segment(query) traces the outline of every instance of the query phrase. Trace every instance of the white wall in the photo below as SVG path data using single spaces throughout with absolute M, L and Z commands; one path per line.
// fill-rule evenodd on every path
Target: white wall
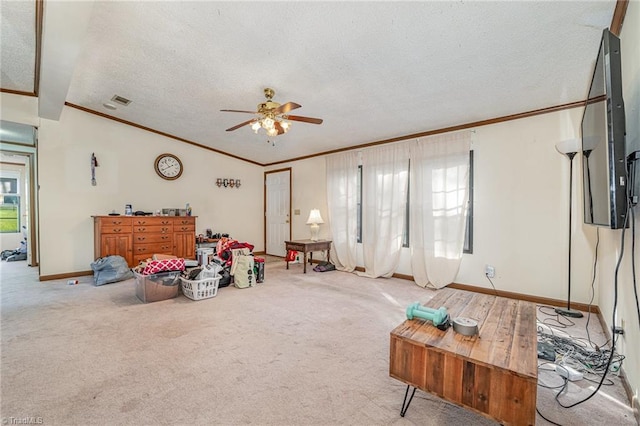
M 316 157 L 308 159 L 266 167 L 264 171 L 271 171 L 291 167 L 291 175 L 292 185 L 291 189 L 292 201 L 291 209 L 292 213 L 292 228 L 291 239 L 306 239 L 310 238 L 310 230 L 309 225 L 306 225 L 310 210 L 315 208 L 319 209 L 325 224 L 320 225 L 319 238 L 324 239 L 328 238 L 329 230 L 326 196 L 326 163 L 324 157 Z M 299 215 L 294 214 L 296 210 L 300 211 Z
M 473 136 L 475 172 L 474 183 L 474 254 L 465 255 L 456 282 L 490 288 L 490 284 L 484 276 L 484 265 L 490 263 L 497 269 L 494 283 L 497 289 L 566 300 L 567 290 L 569 160 L 554 149 L 556 142 L 578 136 L 582 108 L 567 110 L 478 128 Z M 326 182 L 324 157 L 276 165 L 270 168 L 292 167 L 293 183 L 293 209 L 301 208 L 301 216 L 294 219 L 292 238 L 307 238 L 308 230 L 304 222 L 310 208 L 318 207 L 326 218 Z M 589 302 L 591 294 L 591 282 L 592 242 L 596 230 L 581 225 L 582 218 L 580 198 L 581 194 L 580 162 L 574 159 L 574 180 L 572 301 Z M 398 273 L 412 275 L 409 250 L 404 248 Z M 326 223 L 321 228 L 321 236 L 329 235 Z M 361 251 L 358 264 L 363 265 Z
M 563 300 L 567 299 L 568 275 L 569 158 L 556 152 L 555 144 L 562 140 L 577 137 L 583 108 L 562 111 L 477 128 L 473 145 L 475 173 L 474 180 L 474 217 L 473 254 L 465 254 L 456 282 L 491 288 L 484 274 L 485 264 L 492 264 L 497 274 L 493 281 L 497 289 Z M 580 159 L 575 157 L 573 174 L 573 210 L 571 300 L 579 302 L 589 302 L 591 293 L 591 268 L 592 256 L 589 242 L 594 230 L 582 227 Z
M 640 150 L 640 2 L 633 1 L 629 3 L 623 27 L 620 35 L 623 85 L 623 95 L 625 103 L 627 152 Z M 630 251 L 632 238 L 629 228 L 625 236 L 625 250 L 618 279 L 618 291 L 617 318 L 615 325 L 621 325 L 624 320 L 624 335 L 618 341 L 618 351 L 626 356 L 623 367 L 635 395 L 635 406 L 638 407 L 638 398 L 640 386 L 640 320 L 636 311 L 635 299 L 631 269 L 632 256 Z M 599 305 L 610 329 L 613 324 L 614 285 L 615 268 L 620 252 L 621 230 L 601 229 L 599 273 Z M 640 207 L 635 207 L 635 224 L 638 231 L 635 238 L 636 252 L 636 272 L 640 274 Z M 637 290 L 640 294 L 640 275 L 638 278 Z
M 254 165 L 74 109 L 65 106 L 60 121 L 42 119 L 39 128 L 39 179 L 41 276 L 90 270 L 90 263 L 94 260 L 92 215 L 103 215 L 115 210 L 123 215 L 125 204 L 132 204 L 134 210 L 153 211 L 163 208 L 183 208 L 189 202 L 197 219 L 197 233 L 203 233 L 207 227 L 216 232 L 226 232 L 236 239 L 254 244 L 256 252 L 263 250 L 262 193 L 262 168 Z M 177 155 L 184 165 L 183 175 L 176 181 L 165 181 L 154 172 L 154 161 L 158 155 L 167 152 Z M 241 188 L 219 188 L 214 184 L 217 177 L 242 179 Z M 90 160 L 92 152 L 96 155 L 99 165 L 96 171 L 97 186 L 91 186 Z
M 37 127 L 40 121 L 38 117 L 38 100 L 36 97 L 24 96 L 0 92 L 0 118 L 3 120 L 32 125 Z

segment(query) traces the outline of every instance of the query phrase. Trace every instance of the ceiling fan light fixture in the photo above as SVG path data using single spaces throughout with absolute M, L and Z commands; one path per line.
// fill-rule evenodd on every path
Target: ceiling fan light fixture
M 323 120 L 317 118 L 289 115 L 290 111 L 301 107 L 302 106 L 294 102 L 289 102 L 282 104 L 273 101 L 272 98 L 275 93 L 273 89 L 267 88 L 263 90 L 267 101 L 257 105 L 257 111 L 252 111 L 223 109 L 222 112 L 236 112 L 254 114 L 258 115 L 254 119 L 248 120 L 225 130 L 228 132 L 249 125 L 257 135 L 262 127 L 268 136 L 273 137 L 287 133 L 291 127 L 291 121 L 297 121 L 314 124 L 322 124 Z
M 262 127 L 266 129 L 266 130 L 270 130 L 274 128 L 274 121 L 273 119 L 269 117 L 265 117 L 262 121 Z

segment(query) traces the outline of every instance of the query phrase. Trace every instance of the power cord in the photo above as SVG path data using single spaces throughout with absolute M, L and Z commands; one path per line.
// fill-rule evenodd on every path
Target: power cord
M 610 355 L 610 349 L 603 348 L 608 342 L 599 347 L 596 345 L 596 350 L 590 349 L 587 344 L 576 338 L 569 335 L 563 336 L 557 335 L 553 333 L 553 329 L 550 328 L 551 334 L 544 332 L 539 325 L 538 330 L 538 341 L 552 346 L 556 355 L 554 361 L 559 364 L 572 367 L 584 374 L 591 374 L 597 376 L 603 374 L 606 369 Z M 623 355 L 616 354 L 614 360 L 616 366 L 621 365 L 624 359 Z
M 593 269 L 593 273 L 591 285 L 591 298 L 588 307 L 588 313 L 585 328 L 588 340 L 592 345 L 589 330 L 589 326 L 591 314 L 591 308 L 594 298 L 595 294 L 595 290 L 594 288 L 597 272 L 598 254 L 598 250 L 600 241 L 599 228 L 596 228 L 596 239 L 594 259 Z
M 620 250 L 614 274 L 614 297 L 612 313 L 612 345 L 611 349 L 604 373 L 597 387 L 590 395 L 583 399 L 569 405 L 564 405 L 558 398 L 564 389 L 557 393 L 555 398 L 559 405 L 565 408 L 570 408 L 578 405 L 588 400 L 598 393 L 605 380 L 614 356 L 618 336 L 615 332 L 615 323 L 617 310 L 618 296 L 618 280 L 620 265 L 624 256 L 625 240 L 625 233 L 631 207 L 628 203 L 621 235 Z
M 538 415 L 548 422 L 554 425 L 558 426 L 562 426 L 562 425 L 551 420 L 546 417 L 541 413 L 537 407 L 536 406 L 536 411 Z
M 635 264 L 636 260 L 635 249 L 635 213 L 634 209 L 638 202 L 638 195 L 634 195 L 636 161 L 640 160 L 640 151 L 636 151 L 627 157 L 626 179 L 627 185 L 627 209 L 621 234 L 620 251 L 614 273 L 614 297 L 612 313 L 612 343 L 608 358 L 599 382 L 587 378 L 586 380 L 599 384 L 595 390 L 586 398 L 568 405 L 564 405 L 559 398 L 566 388 L 568 381 L 566 377 L 562 387 L 555 397 L 556 402 L 563 408 L 571 408 L 585 402 L 594 396 L 605 383 L 606 377 L 611 368 L 611 364 L 615 354 L 618 336 L 615 332 L 615 328 L 618 298 L 618 281 L 620 265 L 624 256 L 624 248 L 625 234 L 628 223 L 629 216 L 631 216 L 631 227 L 632 235 L 631 258 L 632 277 L 638 320 L 640 325 L 640 304 L 637 290 L 636 269 Z M 591 306 L 594 296 L 594 285 L 597 271 L 598 250 L 600 239 L 598 228 L 594 262 L 593 275 L 591 287 L 592 293 L 586 325 L 586 330 L 589 344 L 593 346 L 588 329 L 591 311 Z M 559 424 L 546 418 L 536 407 L 536 412 L 545 420 L 555 425 Z M 624 357 L 618 355 L 616 361 L 618 365 L 618 371 Z M 556 320 L 560 326 L 566 329 L 566 325 Z M 610 386 L 613 382 L 609 379 L 605 384 Z M 596 352 L 602 352 L 596 344 Z
M 494 284 L 488 275 L 489 274 L 485 272 L 485 276 L 490 283 L 493 288 L 496 297 L 499 297 L 496 287 L 495 288 Z
M 637 312 L 639 325 L 640 325 L 640 305 L 638 296 L 636 276 L 636 269 L 635 264 L 636 260 L 635 251 L 635 214 L 634 210 L 638 203 L 639 199 L 639 194 L 636 194 L 636 178 L 638 162 L 640 159 L 640 150 L 637 150 L 627 156 L 626 166 L 627 198 L 627 213 L 631 215 L 632 241 L 632 245 L 631 249 L 632 253 L 631 259 L 632 277 L 633 286 Z
M 632 228 L 632 242 L 631 253 L 632 251 L 631 259 L 632 277 L 632 281 L 634 292 L 639 325 L 640 325 L 640 305 L 638 295 L 636 276 L 636 268 L 635 266 L 637 258 L 635 252 L 635 236 L 636 232 L 635 223 L 635 218 L 634 207 L 631 207 L 630 210 L 631 214 Z
M 542 305 L 538 307 L 539 312 L 543 314 L 554 318 L 546 318 L 539 322 L 548 326 L 562 329 L 570 327 L 575 325 L 575 323 L 565 316 L 561 315 L 556 312 L 554 307 L 545 305 Z M 549 309 L 553 312 L 545 312 L 545 309 Z M 550 322 L 555 322 L 555 324 L 551 324 Z M 567 323 L 563 323 L 564 320 Z

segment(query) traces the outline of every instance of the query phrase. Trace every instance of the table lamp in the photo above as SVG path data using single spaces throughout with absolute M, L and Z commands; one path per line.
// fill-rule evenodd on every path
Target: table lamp
M 318 241 L 319 229 L 319 224 L 323 224 L 324 222 L 321 216 L 319 209 L 312 209 L 307 220 L 306 224 L 310 225 L 311 237 L 309 238 L 313 241 Z

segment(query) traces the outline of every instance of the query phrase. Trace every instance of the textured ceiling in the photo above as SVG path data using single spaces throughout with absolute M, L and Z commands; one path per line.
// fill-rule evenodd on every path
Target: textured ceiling
M 2 89 L 31 93 L 35 92 L 34 83 L 36 40 L 35 21 L 36 11 L 35 2 L 29 1 L 1 1 L 0 6 L 0 81 Z
M 79 28 L 66 14 L 46 13 L 63 2 L 45 2 L 44 47 L 75 43 L 77 52 L 67 79 L 58 79 L 68 90 L 57 103 L 65 101 L 223 151 L 262 164 L 267 164 L 349 146 L 580 101 L 586 96 L 602 30 L 609 26 L 617 2 L 611 1 L 460 2 L 95 2 L 84 16 L 86 29 L 82 34 L 62 35 L 70 27 Z M 223 109 L 255 110 L 266 86 L 275 89 L 277 103 L 292 101 L 303 105 L 292 114 L 323 118 L 323 125 L 294 122 L 290 132 L 275 138 L 276 146 L 269 145 L 264 134 L 255 135 L 248 125 L 231 133 L 224 130 L 253 117 L 247 114 L 219 112 Z M 102 106 L 116 94 L 132 100 L 131 105 L 112 111 Z M 60 69 L 52 57 L 43 52 L 43 79 Z M 3 43 L 2 84 L 16 80 L 13 68 L 6 67 Z M 20 57 L 29 47 L 15 40 L 6 58 Z M 5 35 L 6 1 L 2 1 L 3 39 Z M 11 13 L 6 19 L 18 19 Z

